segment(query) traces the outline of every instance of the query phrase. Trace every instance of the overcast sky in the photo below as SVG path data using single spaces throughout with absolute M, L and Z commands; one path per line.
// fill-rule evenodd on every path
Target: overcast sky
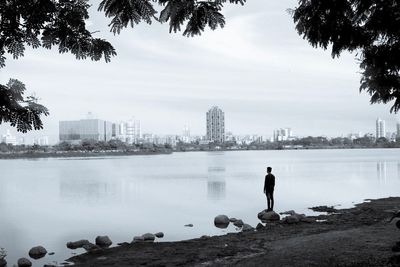
M 90 1 L 95 4 L 88 22 L 92 31 L 101 30 L 96 35 L 107 39 L 114 45 L 118 54 L 111 63 L 84 61 L 79 61 L 71 54 L 60 55 L 57 51 L 27 49 L 25 57 L 14 61 L 9 55 L 5 66 L 0 73 L 0 82 L 5 83 L 11 78 L 17 78 L 25 83 L 30 93 L 34 92 L 50 110 L 50 116 L 45 119 L 45 130 L 31 134 L 54 137 L 58 136 L 58 120 L 83 119 L 90 110 L 99 118 L 114 121 L 128 120 L 133 116 L 141 120 L 142 131 L 160 134 L 181 134 L 183 126 L 187 123 L 193 134 L 205 134 L 205 113 L 212 106 L 217 105 L 225 111 L 226 130 L 238 134 L 252 133 L 270 136 L 274 128 L 291 127 L 296 135 L 319 135 L 338 136 L 352 132 L 374 132 L 376 117 L 385 118 L 388 131 L 394 131 L 396 116 L 389 113 L 390 105 L 369 105 L 369 95 L 359 92 L 360 73 L 354 54 L 344 54 L 338 59 L 331 59 L 330 52 L 313 48 L 296 33 L 291 17 L 286 10 L 296 6 L 297 0 L 273 1 L 258 0 L 248 2 L 245 6 L 231 5 L 224 10 L 227 22 L 225 28 L 214 31 L 208 30 L 200 36 L 192 38 L 183 37 L 181 33 L 168 34 L 168 25 L 154 24 L 150 26 L 144 24 L 124 30 L 120 35 L 112 36 L 107 26 L 109 20 L 96 11 L 98 1 Z M 4 131 L 4 124 L 0 130 Z

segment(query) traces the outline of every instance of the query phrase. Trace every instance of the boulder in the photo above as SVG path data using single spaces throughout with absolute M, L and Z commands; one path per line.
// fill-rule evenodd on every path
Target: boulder
M 164 233 L 163 232 L 159 232 L 154 234 L 155 236 L 155 237 L 159 238 L 163 238 L 164 237 Z
M 92 253 L 97 253 L 103 251 L 103 250 L 100 246 L 90 243 L 88 244 L 86 244 L 81 247 L 87 251 L 85 252 Z
M 252 225 L 247 224 L 243 224 L 242 229 L 243 232 L 250 231 L 254 231 L 254 227 L 250 226 Z
M 233 223 L 234 225 L 234 226 L 238 227 L 242 227 L 244 224 L 244 222 L 240 219 L 238 220 Z
M 47 250 L 43 247 L 41 246 L 37 246 L 32 248 L 31 248 L 28 253 L 30 257 L 34 259 L 38 259 L 43 257 L 47 254 Z
M 279 221 L 280 219 L 280 215 L 277 213 L 273 211 L 269 211 L 262 214 L 264 215 L 261 216 L 261 220 L 264 221 Z
M 259 223 L 258 223 L 256 227 L 256 230 L 260 230 L 265 228 L 265 226 L 263 224 Z
M 112 242 L 108 236 L 97 236 L 95 240 L 95 244 L 103 248 L 106 248 L 112 245 Z
M 229 216 L 223 215 L 219 215 L 215 217 L 214 221 L 214 225 L 219 228 L 227 228 L 230 222 L 229 218 L 227 217 Z
M 29 259 L 25 258 L 20 258 L 17 263 L 18 265 L 18 267 L 30 267 L 32 266 L 32 262 Z
M 133 239 L 132 243 L 143 242 L 144 241 L 144 237 L 142 236 L 135 236 Z
M 300 222 L 299 216 L 295 214 L 296 215 L 292 215 L 285 217 L 283 221 L 286 223 L 291 224 L 297 223 Z
M 72 249 L 82 248 L 85 244 L 86 245 L 91 243 L 87 240 L 78 240 L 80 241 L 69 242 L 66 244 L 67 248 Z
M 3 258 L 1 258 L 0 261 L 0 267 L 6 267 L 7 265 L 7 261 Z
M 293 210 L 288 210 L 290 211 L 281 212 L 280 215 L 294 215 L 297 213 Z
M 147 233 L 143 235 L 142 236 L 144 240 L 145 241 L 149 242 L 153 242 L 155 239 L 155 235 L 150 233 Z
M 235 218 L 229 218 L 229 221 L 233 223 L 237 221 L 237 219 Z
M 264 210 L 260 212 L 259 212 L 257 216 L 258 218 L 258 219 L 262 220 L 262 218 L 267 211 L 268 210 Z
M 58 267 L 56 265 L 50 264 L 44 264 L 43 267 Z
M 186 227 L 193 227 L 193 224 L 185 224 L 187 225 L 183 225 Z

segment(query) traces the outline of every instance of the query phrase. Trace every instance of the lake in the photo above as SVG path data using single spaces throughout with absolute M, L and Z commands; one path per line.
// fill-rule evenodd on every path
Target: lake
M 279 212 L 291 210 L 301 213 L 312 214 L 308 207 L 320 205 L 337 205 L 348 207 L 365 199 L 398 196 L 400 192 L 400 149 L 363 149 L 359 150 L 296 150 L 262 151 L 200 152 L 173 153 L 169 155 L 131 156 L 121 157 L 0 160 L 0 246 L 8 251 L 7 261 L 11 267 L 19 257 L 28 257 L 29 248 L 40 244 L 55 255 L 32 261 L 36 267 L 45 263 L 60 262 L 84 250 L 68 250 L 65 245 L 68 241 L 87 239 L 93 242 L 97 235 L 109 235 L 113 243 L 133 241 L 133 236 L 162 231 L 166 236 L 159 241 L 181 240 L 208 235 L 217 235 L 236 230 L 232 226 L 224 230 L 214 227 L 213 220 L 216 215 L 223 214 L 238 218 L 254 226 L 258 223 L 257 213 L 266 208 L 266 198 L 262 191 L 266 166 L 271 166 L 276 177 L 275 200 L 275 210 Z M 183 227 L 191 223 L 195 227 Z

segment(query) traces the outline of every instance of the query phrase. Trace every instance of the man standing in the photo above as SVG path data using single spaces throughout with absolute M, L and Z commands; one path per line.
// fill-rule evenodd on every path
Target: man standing
M 275 183 L 275 176 L 271 173 L 272 169 L 271 167 L 267 167 L 267 174 L 265 177 L 264 189 L 264 193 L 266 194 L 267 199 L 267 203 L 268 207 L 267 211 L 273 211 L 274 204 L 274 200 L 273 196 Z

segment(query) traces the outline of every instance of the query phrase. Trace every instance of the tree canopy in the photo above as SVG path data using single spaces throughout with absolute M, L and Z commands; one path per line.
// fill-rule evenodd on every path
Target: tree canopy
M 90 32 L 85 21 L 90 18 L 88 10 L 91 6 L 88 0 L 0 0 L 0 68 L 5 67 L 7 53 L 15 59 L 23 56 L 27 45 L 35 49 L 41 47 L 49 49 L 57 46 L 59 53 L 71 53 L 78 59 L 89 59 L 96 61 L 103 59 L 108 62 L 117 54 L 112 44 L 103 39 L 95 37 L 96 32 Z M 184 26 L 183 35 L 188 36 L 200 35 L 207 26 L 214 30 L 225 25 L 225 19 L 221 12 L 225 3 L 244 4 L 246 0 L 216 0 L 208 1 L 186 0 L 101 0 L 97 11 L 104 12 L 106 17 L 111 19 L 109 26 L 111 31 L 115 34 L 119 34 L 121 30 L 129 26 L 133 27 L 142 22 L 150 24 L 153 22 L 168 23 L 170 32 L 178 32 Z M 44 106 L 37 104 L 35 98 L 22 98 L 25 87 L 22 83 L 16 80 L 10 80 L 8 86 L 0 85 L 0 122 L 10 122 L 12 126 L 16 126 L 18 131 L 24 132 L 34 129 L 41 129 L 43 126 L 40 115 L 48 115 L 48 111 Z M 157 13 L 157 6 L 161 7 L 161 11 Z
M 299 0 L 298 7 L 293 10 L 293 17 L 298 33 L 314 47 L 331 48 L 333 57 L 337 57 L 345 50 L 358 52 L 362 74 L 360 90 L 364 90 L 371 95 L 371 103 L 387 103 L 394 100 L 391 111 L 397 112 L 400 108 L 400 4 L 398 0 Z M 91 5 L 88 0 L 0 0 L 0 68 L 5 67 L 7 54 L 16 59 L 23 56 L 27 45 L 33 48 L 58 48 L 59 53 L 71 53 L 78 59 L 89 59 L 97 61 L 103 58 L 107 63 L 116 53 L 114 47 L 106 40 L 96 37 L 96 32 L 88 31 L 86 22 L 89 18 L 88 10 Z M 169 32 L 181 32 L 188 37 L 199 35 L 208 27 L 213 30 L 224 27 L 225 19 L 222 11 L 225 4 L 245 4 L 246 0 L 102 0 L 97 9 L 110 19 L 109 27 L 111 32 L 118 34 L 125 28 L 134 26 L 140 23 L 169 23 Z M 6 98 L 14 94 L 10 86 L 0 85 L 0 122 L 12 122 L 11 118 L 19 118 L 15 125 L 26 125 L 16 128 L 20 131 L 43 128 L 40 115 L 47 115 L 48 111 L 33 98 L 29 99 L 21 97 L 16 100 Z M 33 104 L 37 104 L 35 116 L 24 116 Z M 21 105 L 18 109 L 8 106 L 16 101 Z M 21 82 L 10 80 L 14 83 Z
M 298 33 L 314 47 L 331 48 L 332 57 L 337 57 L 344 51 L 356 51 L 362 73 L 360 91 L 365 91 L 371 96 L 370 103 L 387 103 L 394 100 L 391 112 L 396 112 L 400 110 L 400 1 L 395 0 L 300 0 L 299 5 L 293 12 L 293 17 Z

